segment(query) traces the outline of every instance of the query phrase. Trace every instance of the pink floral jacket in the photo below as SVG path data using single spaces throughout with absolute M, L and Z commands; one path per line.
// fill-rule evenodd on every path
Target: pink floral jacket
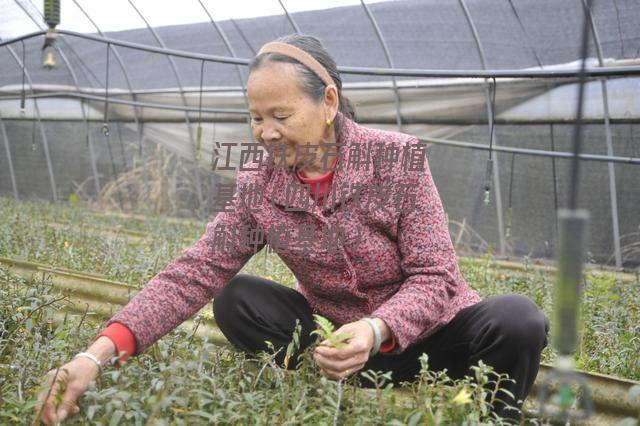
M 420 163 L 412 160 L 420 157 L 416 138 L 402 133 L 367 128 L 341 116 L 342 127 L 337 144 L 338 156 L 331 192 L 326 196 L 324 205 L 315 204 L 293 172 L 281 167 L 271 167 L 268 153 L 259 161 L 246 162 L 238 173 L 235 193 L 226 210 L 219 212 L 207 226 L 204 235 L 160 272 L 107 323 L 119 322 L 127 326 L 136 338 L 136 353 L 141 353 L 150 345 L 194 314 L 219 293 L 253 255 L 268 243 L 295 275 L 297 282 L 296 288 L 307 300 L 315 313 L 323 315 L 339 326 L 367 316 L 380 318 L 386 322 L 396 339 L 396 348 L 387 354 L 397 354 L 435 332 L 450 321 L 460 310 L 481 300 L 477 292 L 470 288 L 459 271 L 440 198 L 431 176 L 426 158 Z

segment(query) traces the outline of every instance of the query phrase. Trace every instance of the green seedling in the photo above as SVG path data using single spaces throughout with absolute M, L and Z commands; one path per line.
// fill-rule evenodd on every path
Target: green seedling
M 319 329 L 315 330 L 310 333 L 311 335 L 316 334 L 328 341 L 329 345 L 335 348 L 340 349 L 346 347 L 345 341 L 354 336 L 351 334 L 339 333 L 335 333 L 333 324 L 327 319 L 320 315 L 314 314 L 315 321 L 320 327 Z
M 66 390 L 66 381 L 62 378 L 56 380 L 56 382 L 58 386 L 58 390 L 55 396 L 54 397 L 54 404 L 57 410 L 58 407 L 62 404 Z
M 179 327 L 156 342 L 158 356 L 149 351 L 127 361 L 127 374 L 110 367 L 83 397 L 84 409 L 70 420 L 72 424 L 151 423 L 161 417 L 169 424 L 224 423 L 227 418 L 236 423 L 319 424 L 501 424 L 491 413 L 491 400 L 497 401 L 507 395 L 495 385 L 506 380 L 478 367 L 477 372 L 455 382 L 443 372 L 425 368 L 417 382 L 409 384 L 408 400 L 387 388 L 389 381 L 378 374 L 373 381 L 362 372 L 361 378 L 378 385 L 373 394 L 343 382 L 322 380 L 310 356 L 297 357 L 296 342 L 281 349 L 289 354 L 288 365 L 302 361 L 296 374 L 282 374 L 273 367 L 274 356 L 266 358 L 262 376 L 254 371 L 255 363 L 230 346 L 214 346 L 206 336 L 190 339 L 193 329 Z M 130 283 L 123 303 L 183 250 L 181 236 L 197 239 L 204 229 L 204 222 L 178 223 L 163 217 L 135 218 L 101 214 L 86 209 L 81 197 L 76 208 L 67 203 L 24 202 L 0 197 L 0 256 L 105 275 L 112 280 Z M 15 269 L 0 261 L 0 335 L 0 406 L 0 424 L 23 424 L 35 417 L 38 398 L 56 403 L 53 392 L 61 384 L 48 379 L 40 392 L 36 387 L 44 370 L 72 358 L 78 350 L 100 332 L 112 311 L 89 309 L 84 322 L 75 312 L 64 319 L 67 303 L 84 307 L 83 298 L 60 295 L 48 273 L 18 275 Z M 640 270 L 629 282 L 604 271 L 586 273 L 584 284 L 584 334 L 577 364 L 586 370 L 640 381 L 640 363 L 636 354 L 640 352 Z M 463 274 L 484 297 L 507 292 L 526 294 L 549 315 L 551 311 L 551 274 L 536 269 L 533 261 L 526 260 L 524 271 L 501 268 L 490 255 L 480 259 L 462 258 L 461 267 Z M 243 268 L 243 273 L 265 277 L 293 288 L 297 279 L 275 252 L 265 252 L 266 258 L 255 256 Z M 635 389 L 623 401 L 640 403 L 640 388 Z M 543 361 L 552 363 L 556 355 L 548 346 L 543 353 Z M 628 412 L 625 425 L 637 424 L 639 414 Z M 212 325 L 213 315 L 209 317 L 200 327 Z M 150 237 L 129 238 L 142 232 Z M 54 380 L 64 377 L 62 367 Z M 154 407 L 160 407 L 150 422 Z M 462 389 L 471 394 L 469 402 Z

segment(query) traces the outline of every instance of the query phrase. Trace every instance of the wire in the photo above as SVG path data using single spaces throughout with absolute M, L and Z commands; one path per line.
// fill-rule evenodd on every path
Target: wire
M 108 111 L 109 105 L 108 101 L 109 79 L 109 74 L 110 52 L 110 44 L 107 42 L 106 62 L 105 77 L 105 88 L 104 111 L 104 120 L 102 128 L 102 133 L 107 137 L 109 136 L 108 115 Z
M 20 104 L 20 114 L 23 118 L 25 115 L 26 98 L 25 85 L 26 70 L 25 55 L 26 55 L 25 50 L 25 45 L 23 40 L 21 40 L 22 50 L 22 82 Z
M 496 83 L 495 77 L 492 77 L 493 85 L 490 84 L 491 98 L 491 116 L 490 135 L 489 158 L 492 158 L 493 144 L 494 137 L 495 117 L 495 101 L 497 88 Z
M 201 61 L 200 78 L 199 101 L 198 118 L 198 122 L 200 123 L 201 122 L 202 112 L 202 106 L 203 86 L 203 80 L 205 61 L 203 60 Z
M 569 201 L 568 208 L 574 210 L 577 208 L 578 200 L 580 165 L 578 158 L 581 150 L 583 125 L 582 120 L 583 116 L 584 90 L 586 79 L 586 60 L 588 53 L 589 28 L 588 21 L 588 12 L 591 8 L 592 0 L 588 0 L 584 5 L 585 11 L 585 23 L 583 27 L 581 51 L 580 55 L 581 61 L 579 76 L 579 90 L 578 94 L 576 118 L 572 137 L 573 155 L 570 168 L 570 174 Z
M 490 126 L 489 149 L 485 172 L 484 189 L 484 204 L 489 205 L 490 201 L 491 183 L 493 168 L 493 147 L 495 120 L 495 103 L 496 85 L 495 76 L 493 79 L 493 85 L 489 83 L 490 97 L 490 111 L 491 115 Z
M 513 182 L 514 178 L 514 173 L 516 153 L 512 153 L 511 156 L 510 172 L 509 185 L 508 203 L 507 216 L 506 237 L 510 238 L 511 235 L 512 221 L 513 216 L 512 211 L 513 211 L 512 206 Z
M 202 118 L 202 104 L 203 86 L 204 70 L 205 62 L 203 59 L 201 62 L 200 77 L 199 98 L 198 119 L 198 123 L 196 131 L 195 146 L 195 159 L 199 161 L 201 149 L 202 143 L 202 124 L 201 126 Z
M 555 157 L 551 157 L 552 163 L 553 190 L 554 200 L 555 224 L 556 235 L 559 235 L 558 224 L 558 216 L 557 218 L 558 210 L 558 194 L 556 170 L 556 164 Z M 554 126 L 552 123 L 550 126 L 550 139 L 551 151 L 555 153 L 555 143 Z

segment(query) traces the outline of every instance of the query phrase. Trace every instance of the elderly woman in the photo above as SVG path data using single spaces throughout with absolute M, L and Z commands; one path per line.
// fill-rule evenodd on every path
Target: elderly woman
M 351 335 L 341 350 L 322 341 L 312 354 L 322 375 L 338 380 L 366 370 L 391 371 L 394 384 L 415 380 L 420 370 L 419 355 L 427 353 L 431 370 L 447 369 L 450 377 L 459 378 L 470 372 L 469 367 L 482 360 L 516 381 L 504 386 L 516 399 L 504 395 L 505 403 L 519 409 L 537 374 L 541 352 L 547 343 L 548 320 L 531 300 L 519 295 L 501 295 L 482 300 L 461 275 L 447 227 L 443 208 L 424 156 L 424 147 L 411 135 L 362 127 L 353 121 L 353 111 L 341 91 L 342 83 L 335 62 L 315 37 L 293 35 L 265 45 L 251 64 L 247 87 L 253 137 L 268 151 L 261 160 L 243 164 L 237 176 L 237 189 L 227 209 L 218 213 L 197 243 L 177 257 L 107 323 L 107 327 L 88 348 L 64 366 L 68 371 L 66 393 L 57 413 L 51 402 L 55 391 L 41 410 L 45 422 L 59 421 L 79 410 L 75 402 L 99 372 L 99 366 L 120 353 L 120 361 L 138 354 L 197 312 L 213 298 L 215 321 L 228 340 L 240 350 L 253 354 L 266 348 L 265 340 L 271 341 L 278 350 L 290 343 L 297 319 L 301 325 L 301 351 L 313 343 L 314 313 L 324 315 L 338 327 L 338 332 Z M 268 243 L 297 277 L 296 289 L 259 277 L 237 274 L 246 262 Z M 500 416 L 519 419 L 520 411 L 502 405 L 494 407 Z M 276 360 L 282 365 L 285 350 L 279 350 Z M 364 376 L 358 375 L 358 385 L 369 386 Z M 297 368 L 292 361 L 287 368 Z

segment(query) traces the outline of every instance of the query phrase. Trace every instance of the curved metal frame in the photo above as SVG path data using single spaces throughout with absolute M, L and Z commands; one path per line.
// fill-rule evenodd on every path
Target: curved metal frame
M 180 105 L 161 104 L 143 101 L 133 101 L 108 97 L 108 102 L 111 103 L 125 105 L 135 107 L 141 107 L 189 112 L 198 112 L 200 108 Z M 82 99 L 92 101 L 104 102 L 106 98 L 105 96 L 92 95 L 84 93 L 66 92 L 50 92 L 40 94 L 26 95 L 26 97 L 31 99 L 63 97 Z M 203 112 L 215 114 L 219 113 L 245 115 L 249 112 L 247 110 L 239 109 L 207 108 L 202 108 Z M 0 99 L 18 99 L 18 97 L 4 96 Z M 95 121 L 103 121 L 101 118 Z
M 573 153 L 558 151 L 553 151 L 533 149 L 523 148 L 506 147 L 495 145 L 491 149 L 499 152 L 544 157 L 565 159 L 573 157 Z M 636 165 L 640 165 L 640 157 L 630 157 L 610 156 L 594 154 L 587 154 L 581 153 L 578 157 L 582 160 L 588 161 L 609 162 Z M 432 143 L 436 144 L 461 148 L 465 148 L 488 151 L 490 149 L 488 145 L 469 142 L 457 141 L 446 139 L 432 138 L 426 137 L 422 137 L 418 140 L 428 143 Z
M 189 138 L 192 148 L 192 152 L 194 164 L 194 172 L 196 191 L 199 204 L 199 213 L 200 217 L 204 217 L 204 200 L 202 190 L 202 185 L 195 141 L 188 113 L 185 113 L 185 121 L 187 126 Z M 167 48 L 164 41 L 148 22 L 144 16 L 136 6 L 132 0 L 127 0 L 132 7 L 144 22 L 147 28 L 152 34 L 154 38 L 163 49 Z M 181 98 L 185 106 L 187 106 L 186 98 L 183 91 L 183 86 L 177 68 L 177 66 L 172 56 L 168 55 L 166 57 L 170 64 L 180 91 Z
M 138 141 L 138 154 L 141 159 L 143 167 L 143 181 L 145 196 L 146 203 L 148 208 L 150 204 L 150 201 L 148 197 L 149 191 L 147 165 L 144 156 L 142 143 L 143 139 L 143 125 L 140 119 L 140 112 L 138 108 L 134 106 L 134 119 Z M 121 69 L 127 86 L 133 100 L 136 101 L 136 95 L 133 88 L 128 70 L 119 52 L 113 44 L 110 44 L 109 46 L 117 61 Z M 77 0 L 73 0 L 73 2 L 87 19 L 95 28 L 100 37 L 105 35 L 100 28 L 85 9 L 80 4 Z
M 294 30 L 296 34 L 301 34 L 300 28 L 298 26 L 289 13 L 282 1 L 283 0 L 278 0 L 279 3 L 284 12 L 289 23 L 290 23 Z
M 506 241 L 502 205 L 501 191 L 499 171 L 499 163 L 497 155 L 495 151 L 491 151 L 493 165 L 492 169 L 497 217 L 498 222 L 499 250 L 501 256 L 506 256 Z M 458 0 L 471 30 L 481 62 L 482 68 L 486 70 L 487 68 L 484 51 L 476 29 L 468 9 L 464 0 Z M 490 133 L 490 144 L 493 145 L 496 140 L 494 129 L 494 111 L 495 105 L 492 103 L 488 83 L 485 89 L 485 93 L 489 126 L 492 130 Z M 494 84 L 494 91 L 497 89 Z
M 393 69 L 393 65 L 387 46 L 375 19 L 366 5 L 363 0 L 360 1 L 373 27 L 380 42 L 389 67 Z M 396 123 L 400 132 L 402 128 L 402 121 L 400 113 L 400 100 L 395 76 L 391 76 L 393 90 L 395 95 L 396 111 Z M 282 1 L 283 0 L 278 0 L 292 26 L 297 34 L 300 34 L 300 29 L 289 13 Z
M 534 79 L 547 78 L 576 78 L 580 75 L 578 70 L 517 70 L 502 69 L 496 70 L 442 70 L 398 68 L 392 69 L 388 68 L 339 66 L 338 71 L 344 74 L 386 76 L 437 78 L 530 78 Z M 247 65 L 252 61 L 249 59 L 227 57 L 229 56 L 200 54 L 181 50 L 158 47 L 88 34 L 59 29 L 58 34 L 67 35 L 89 40 L 137 50 L 184 58 L 231 64 Z M 617 66 L 613 67 L 600 67 L 586 68 L 585 76 L 590 78 L 636 76 L 640 75 L 640 66 Z M 45 31 L 37 31 L 0 42 L 0 47 L 43 35 Z
M 234 27 L 234 28 L 238 33 L 243 40 L 247 45 L 249 49 L 252 53 L 252 56 L 255 56 L 257 52 L 256 52 L 255 48 L 251 45 L 249 41 L 244 34 L 244 33 L 234 19 L 230 18 L 229 19 Z
M 608 163 L 608 171 L 610 198 L 614 244 L 614 251 L 616 266 L 622 268 L 622 261 L 620 239 L 616 181 L 614 163 Z M 607 154 L 611 156 L 613 155 L 612 135 L 610 121 L 609 105 L 606 78 L 600 80 L 601 85 L 605 133 L 605 138 Z M 603 67 L 603 53 L 599 37 L 591 9 L 585 0 L 581 0 L 582 5 L 592 33 L 594 38 L 599 65 Z
M 541 68 L 543 67 L 542 63 L 535 50 L 529 42 L 529 38 L 526 31 L 523 23 L 512 0 L 508 0 L 511 9 L 517 21 L 527 43 L 527 46 L 532 53 L 539 67 Z
M 383 50 L 389 68 L 394 68 L 394 66 L 388 47 L 380 29 L 372 13 L 369 8 L 363 0 L 360 0 L 362 6 L 372 25 Z M 396 120 L 398 131 L 402 131 L 401 103 L 395 75 L 391 79 L 395 98 L 396 116 Z
M 33 102 L 37 120 L 42 140 L 45 157 L 52 193 L 52 197 L 53 201 L 58 201 L 57 191 L 57 187 L 54 175 L 49 151 L 48 140 L 46 136 L 46 132 L 44 130 L 44 125 L 41 120 L 40 110 L 36 100 L 34 98 Z M 9 44 L 5 46 L 20 68 L 24 73 L 29 85 L 31 91 L 33 94 L 33 83 L 30 75 L 25 66 Z
M 218 34 L 221 38 L 227 49 L 232 56 L 232 57 L 236 58 L 238 57 L 230 42 L 225 33 L 212 16 L 201 0 L 197 0 L 208 17 Z M 245 107 L 248 110 L 249 109 L 248 102 L 246 86 L 244 82 L 244 76 L 240 66 L 236 64 L 235 67 L 242 90 L 243 99 Z M 253 134 L 252 132 L 250 119 L 247 115 L 247 124 L 249 132 L 249 140 L 253 140 Z
M 2 112 L 0 110 L 0 134 L 3 138 L 6 152 L 9 170 L 13 193 L 16 200 L 19 200 L 19 196 L 17 188 L 17 183 L 14 171 L 11 152 L 8 137 L 2 116 Z

